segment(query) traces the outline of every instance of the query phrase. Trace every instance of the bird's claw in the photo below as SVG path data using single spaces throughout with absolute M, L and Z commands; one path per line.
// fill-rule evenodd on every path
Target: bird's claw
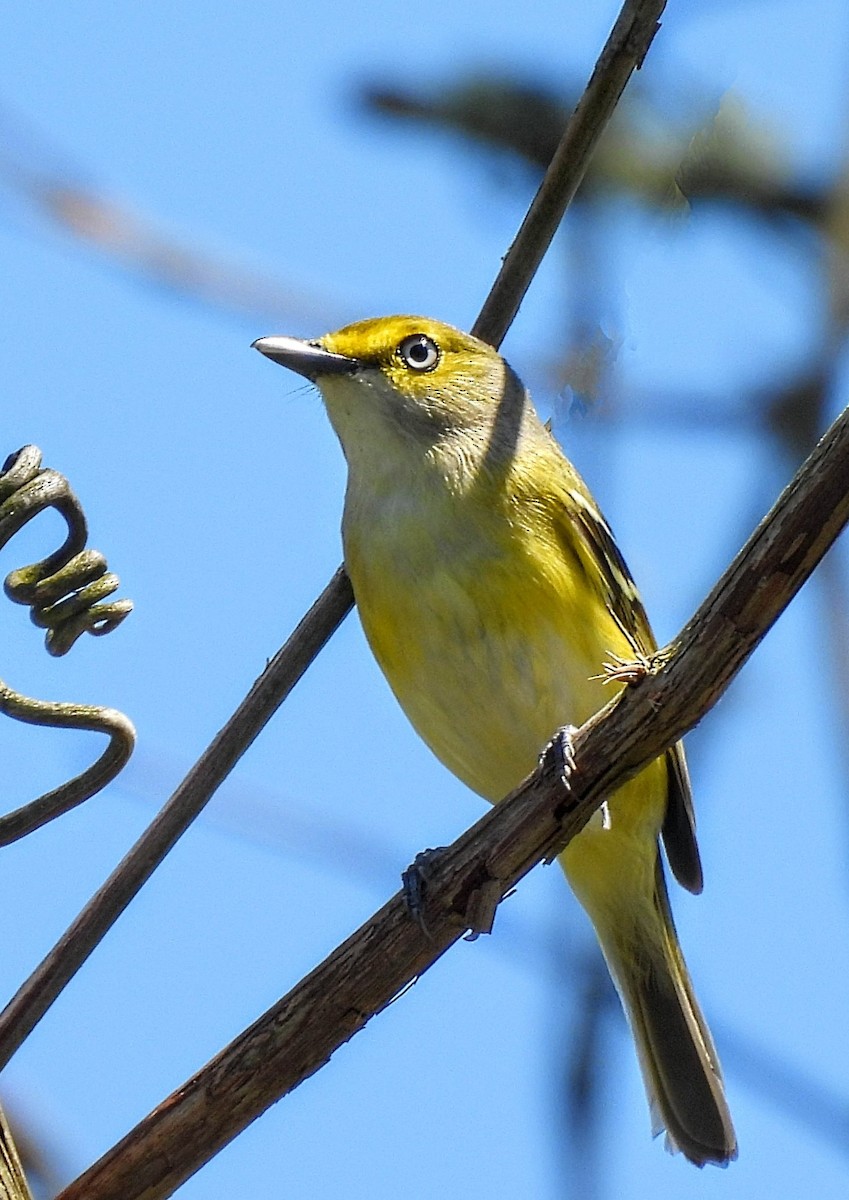
M 559 728 L 543 750 L 539 758 L 539 769 L 543 770 L 550 765 L 553 769 L 560 784 L 567 792 L 571 791 L 571 777 L 575 769 L 575 762 L 573 744 L 573 738 L 578 728 L 571 725 L 565 725 Z
M 429 880 L 434 862 L 444 852 L 445 846 L 434 849 L 426 849 L 418 854 L 411 865 L 402 874 L 402 894 L 408 913 L 428 939 L 432 937 L 426 921 L 427 897 Z M 503 886 L 500 880 L 490 877 L 473 889 L 469 897 L 463 919 L 468 931 L 465 940 L 474 941 L 482 934 L 488 934 L 492 932 L 497 906 L 502 898 Z
M 412 864 L 402 872 L 402 892 L 405 905 L 410 916 L 419 926 L 421 930 L 426 936 L 430 937 L 425 917 L 427 900 L 428 875 L 435 859 L 445 848 L 440 847 L 426 849 L 417 854 Z

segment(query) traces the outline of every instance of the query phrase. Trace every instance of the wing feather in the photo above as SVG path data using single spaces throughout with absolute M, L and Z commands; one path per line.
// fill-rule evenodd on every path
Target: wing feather
M 574 532 L 588 551 L 597 570 L 605 602 L 609 611 L 638 656 L 649 656 L 656 648 L 656 642 L 635 583 L 606 521 L 587 493 L 582 488 L 572 487 L 569 491 L 569 503 L 563 511 L 574 524 Z M 702 891 L 703 877 L 695 830 L 695 818 L 690 780 L 682 743 L 678 743 L 667 752 L 668 796 L 662 831 L 663 842 L 672 872 L 682 886 L 695 893 Z

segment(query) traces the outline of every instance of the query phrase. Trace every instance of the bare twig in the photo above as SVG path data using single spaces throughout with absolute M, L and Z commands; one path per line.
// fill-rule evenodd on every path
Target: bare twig
M 497 347 L 509 328 L 563 216 L 582 180 L 591 155 L 600 138 L 633 71 L 641 65 L 658 28 L 666 0 L 626 0 L 601 54 L 585 91 L 571 118 L 535 198 L 509 251 L 472 331 L 475 335 Z
M 84 173 L 63 154 L 59 154 L 3 102 L 0 106 L 0 191 L 22 201 L 28 211 L 101 254 L 120 267 L 148 279 L 189 299 L 255 322 L 286 319 L 310 325 L 327 322 L 327 311 L 338 306 L 284 284 L 272 277 L 175 236 L 149 215 L 107 195 L 103 188 L 82 178 Z
M 566 793 L 550 761 L 439 856 L 428 871 L 427 933 L 409 915 L 400 892 L 259 1020 L 154 1111 L 87 1172 L 62 1192 L 59 1200 L 162 1200 L 257 1116 L 327 1062 L 331 1054 L 464 934 L 471 897 L 494 880 L 502 896 L 539 861 L 553 857 L 583 826 L 601 799 L 685 734 L 707 712 L 814 569 L 849 518 L 849 413 L 847 409 L 837 420 L 678 638 L 655 656 L 644 682 L 626 689 L 574 735 L 575 769 Z
M 405 859 L 402 847 L 383 842 L 373 829 L 299 806 L 288 796 L 273 790 L 266 792 L 242 785 L 201 818 L 233 837 L 254 843 L 287 861 L 296 860 L 346 882 L 357 884 L 372 896 L 380 894 L 380 880 L 397 875 L 397 864 Z M 608 972 L 590 936 L 557 942 L 557 969 L 563 980 L 579 982 L 577 1033 L 569 1042 L 569 1055 L 564 1067 L 565 1138 L 559 1142 L 565 1173 L 578 1180 L 581 1200 L 590 1197 L 594 1127 L 586 1106 L 601 1105 L 599 1072 L 607 1045 L 598 1045 L 609 1031 L 605 1022 L 609 1006 L 613 1026 L 623 1019 Z M 711 1025 L 722 1048 L 722 1061 L 727 1079 L 741 1078 L 748 1088 L 802 1128 L 811 1130 L 844 1157 L 849 1153 L 849 1097 L 823 1086 L 814 1076 L 789 1061 L 786 1048 L 765 1050 L 746 1027 L 723 1022 L 719 1005 L 713 1003 Z M 499 933 L 487 951 L 525 970 L 535 979 L 551 977 L 551 942 L 536 922 L 506 910 L 499 918 Z M 159 760 L 137 750 L 133 760 L 134 769 L 122 774 L 120 791 L 148 807 L 152 804 L 161 772 Z M 817 581 L 834 565 L 834 549 L 822 561 L 815 577 Z M 561 981 L 557 981 L 558 1013 L 561 1009 Z M 693 759 L 691 740 L 687 759 Z M 27 1163 L 26 1144 L 21 1149 Z M 820 1097 L 814 1105 L 809 1096 Z
M 117 709 L 102 706 L 38 700 L 15 691 L 0 679 L 0 712 L 23 722 L 51 728 L 85 730 L 108 735 L 109 743 L 95 762 L 73 778 L 20 807 L 0 816 L 0 846 L 7 845 L 29 834 L 100 792 L 118 775 L 130 758 L 135 742 L 135 729 L 128 717 Z
M 300 678 L 329 635 L 351 609 L 353 598 L 347 576 L 339 571 L 256 682 L 239 707 L 134 846 L 69 927 L 64 935 L 0 1014 L 0 1066 L 5 1064 L 182 834 L 206 804 L 218 786 L 241 757 Z

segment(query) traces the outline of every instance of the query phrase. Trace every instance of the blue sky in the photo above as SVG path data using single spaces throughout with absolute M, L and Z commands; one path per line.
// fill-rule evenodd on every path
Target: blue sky
M 304 13 L 221 0 L 184 6 L 32 3 L 4 17 L 0 192 L 2 445 L 36 442 L 82 497 L 93 533 L 137 611 L 110 639 L 82 641 L 64 661 L 47 660 L 22 610 L 0 604 L 1 677 L 33 694 L 114 704 L 134 718 L 141 739 L 137 759 L 109 792 L 2 854 L 0 991 L 9 996 L 109 872 L 239 700 L 337 566 L 344 463 L 316 396 L 248 349 L 262 333 L 317 333 L 351 318 L 408 309 L 471 325 L 530 197 L 521 180 L 505 188 L 459 144 L 366 120 L 352 98 L 359 83 L 375 79 L 422 87 L 479 67 L 503 68 L 574 87 L 587 77 L 617 9 L 611 3 L 517 6 L 364 3 L 355 11 L 318 0 Z M 350 617 L 236 772 L 6 1069 L 2 1093 L 54 1147 L 67 1178 L 79 1172 L 291 986 L 396 889 L 399 872 L 421 847 L 447 843 L 480 814 L 480 803 L 436 763 L 407 727 Z M 265 1116 L 183 1188 L 181 1195 L 377 1199 L 399 1193 L 467 1197 L 587 1195 L 565 1152 L 556 1102 L 573 1001 L 568 976 L 588 946 L 581 916 L 556 871 L 537 869 L 501 910 L 494 937 L 456 948 L 317 1075 Z M 690 746 L 708 885 L 702 898 L 673 897 L 681 938 L 722 1052 L 724 1027 L 749 1039 L 845 1098 L 849 1063 L 845 776 L 839 723 L 821 703 L 827 679 L 820 592 L 808 585 Z M 809 257 L 725 212 L 669 220 L 622 210 L 607 240 L 605 328 L 616 343 L 615 384 L 625 397 L 686 396 L 707 416 L 750 401 L 749 389 L 804 360 L 823 306 Z M 585 417 L 558 430 L 608 513 L 662 640 L 675 634 L 786 479 L 788 467 L 750 433 Z M 845 144 L 848 23 L 841 3 L 671 3 L 643 74 L 659 95 L 735 96 L 768 129 L 793 169 L 815 180 L 835 171 Z M 846 1154 L 767 1101 L 725 1057 L 741 1157 L 728 1171 L 696 1171 L 652 1142 L 636 1067 L 624 1029 L 608 1038 L 601 1194 L 632 1198 L 844 1196 Z M 37 218 L 9 185 L 8 146 L 19 163 L 63 168 L 188 243 L 277 279 L 294 294 L 291 309 L 250 320 L 205 307 L 130 274 Z M 0 755 L 9 808 L 80 768 L 97 745 L 95 737 L 50 735 L 2 723 Z M 505 342 L 505 352 L 550 409 L 545 366 L 558 356 L 564 257 L 554 250 Z M 44 553 L 59 525 L 46 518 L 3 553 L 2 572 Z

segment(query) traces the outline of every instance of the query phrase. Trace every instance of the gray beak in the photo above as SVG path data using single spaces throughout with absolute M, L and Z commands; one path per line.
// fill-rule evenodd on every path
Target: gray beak
M 330 352 L 313 343 L 286 336 L 271 336 L 258 339 L 251 346 L 273 361 L 313 381 L 324 376 L 335 374 L 350 374 L 359 369 L 361 365 L 358 360 Z

